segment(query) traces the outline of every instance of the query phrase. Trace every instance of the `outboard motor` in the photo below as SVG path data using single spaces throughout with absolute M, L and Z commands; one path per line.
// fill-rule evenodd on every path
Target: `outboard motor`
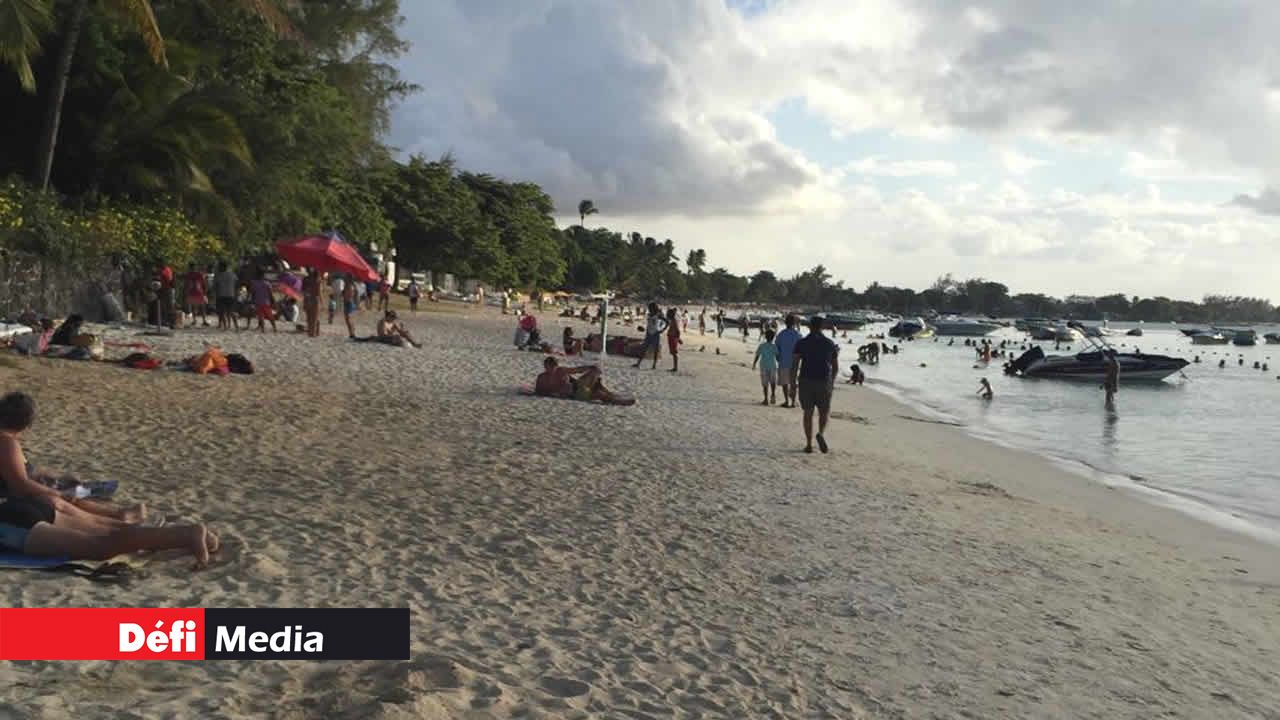
M 1034 346 L 1015 360 L 1005 366 L 1005 374 L 1014 375 L 1020 374 L 1033 364 L 1045 357 L 1043 350 L 1038 346 Z

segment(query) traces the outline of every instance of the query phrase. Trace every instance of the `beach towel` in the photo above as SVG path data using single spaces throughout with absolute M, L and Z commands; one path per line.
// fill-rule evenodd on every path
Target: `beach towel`
M 0 569 L 21 570 L 42 570 L 70 574 L 96 582 L 119 584 L 139 576 L 141 574 L 128 564 L 121 562 L 108 562 L 93 566 L 71 561 L 69 557 L 39 557 L 11 552 L 0 552 Z
M 528 384 L 524 384 L 517 388 L 517 393 L 524 396 L 541 397 L 551 397 L 549 396 L 540 396 L 536 393 L 534 385 Z M 618 394 L 619 399 L 630 399 L 634 403 L 634 398 Z M 597 400 L 590 400 L 591 404 L 608 404 Z M 556 399 L 561 399 L 578 401 L 577 398 L 553 398 Z
M 210 374 L 226 375 L 229 371 L 228 359 L 218 348 L 208 348 L 199 356 L 191 359 L 188 363 L 192 370 L 199 375 Z

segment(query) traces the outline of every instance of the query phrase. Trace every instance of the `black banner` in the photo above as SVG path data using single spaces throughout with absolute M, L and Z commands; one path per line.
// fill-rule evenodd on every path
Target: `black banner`
M 410 616 L 408 608 L 205 608 L 204 613 L 204 659 L 407 660 L 410 656 Z

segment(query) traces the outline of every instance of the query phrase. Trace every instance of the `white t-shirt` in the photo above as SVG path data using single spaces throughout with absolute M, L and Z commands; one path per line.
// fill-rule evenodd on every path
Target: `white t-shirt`
M 646 327 L 646 334 L 649 335 L 661 334 L 666 329 L 667 325 L 666 320 L 660 315 L 652 314 L 648 316 Z
M 333 296 L 337 297 L 341 297 L 345 288 L 345 283 L 343 278 L 339 277 L 336 277 L 331 280 L 330 289 Z

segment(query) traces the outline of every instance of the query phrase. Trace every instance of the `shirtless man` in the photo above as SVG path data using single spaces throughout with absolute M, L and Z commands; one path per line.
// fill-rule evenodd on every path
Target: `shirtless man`
M 103 513 L 101 504 L 65 498 L 58 492 L 29 478 L 20 439 L 35 419 L 35 404 L 29 394 L 14 392 L 0 398 L 0 549 L 35 556 L 68 556 L 73 559 L 102 560 L 142 550 L 187 549 L 196 557 L 196 568 L 207 566 L 210 555 L 221 547 L 219 539 L 202 525 L 174 526 L 159 528 L 139 526 L 131 523 L 145 511 L 141 506 L 125 513 L 135 513 L 127 519 Z
M 376 330 L 376 339 L 380 342 L 403 347 L 406 343 L 416 348 L 420 348 L 421 344 L 415 341 L 407 330 L 398 321 L 396 312 L 388 309 L 378 323 Z
M 635 403 L 635 399 L 618 397 L 603 385 L 599 368 L 593 365 L 580 366 L 571 368 L 561 367 L 555 357 L 547 356 L 544 361 L 544 372 L 538 375 L 535 384 L 536 395 L 588 401 L 599 401 L 607 404 L 620 405 L 631 405 Z

